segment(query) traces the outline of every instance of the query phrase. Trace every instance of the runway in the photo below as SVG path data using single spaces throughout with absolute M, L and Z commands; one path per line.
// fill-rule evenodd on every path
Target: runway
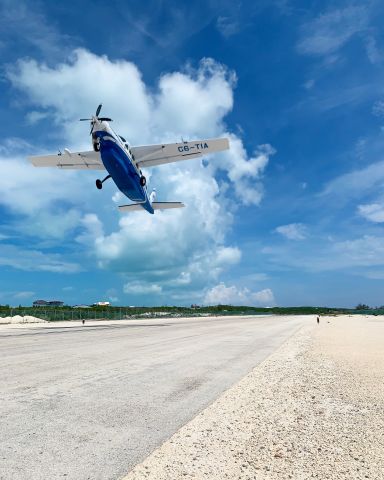
M 28 326 L 0 326 L 1 373 L 0 378 L 1 423 L 0 428 L 0 480 L 39 479 L 119 479 L 170 436 L 271 353 L 304 324 L 313 320 L 309 317 L 271 317 L 229 317 L 97 322 L 89 322 L 84 325 L 74 322 L 66 322 Z

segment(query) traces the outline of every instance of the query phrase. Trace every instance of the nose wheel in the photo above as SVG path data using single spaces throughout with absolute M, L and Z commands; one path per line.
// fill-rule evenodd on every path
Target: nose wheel
M 102 180 L 98 179 L 96 181 L 96 185 L 97 189 L 102 189 L 103 183 L 112 176 L 108 175 Z

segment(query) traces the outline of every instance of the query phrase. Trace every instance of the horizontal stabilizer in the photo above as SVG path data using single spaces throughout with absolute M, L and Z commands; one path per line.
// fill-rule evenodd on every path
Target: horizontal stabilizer
M 177 208 L 182 208 L 186 206 L 181 202 L 153 202 L 152 205 L 153 209 L 156 210 L 170 209 Z
M 138 203 L 134 203 L 132 204 L 126 205 L 122 205 L 118 207 L 120 211 L 136 211 L 143 210 L 142 205 Z
M 167 209 L 182 208 L 186 206 L 181 202 L 154 202 L 153 201 L 152 206 L 154 210 L 163 210 Z M 118 207 L 120 211 L 137 211 L 143 209 L 142 204 L 138 203 L 133 203 L 135 204 L 123 205 L 122 205 Z

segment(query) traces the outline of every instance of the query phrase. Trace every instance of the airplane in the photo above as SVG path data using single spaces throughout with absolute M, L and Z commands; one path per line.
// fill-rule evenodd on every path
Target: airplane
M 121 136 L 115 133 L 109 124 L 112 120 L 106 117 L 98 117 L 102 107 L 101 103 L 97 108 L 96 113 L 89 119 L 80 119 L 80 121 L 90 121 L 93 151 L 70 152 L 67 148 L 55 155 L 33 156 L 28 158 L 35 167 L 57 167 L 63 169 L 75 169 L 106 170 L 108 174 L 103 180 L 97 179 L 96 184 L 97 189 L 102 189 L 104 182 L 110 178 L 113 180 L 119 190 L 134 203 L 119 206 L 119 211 L 132 211 L 144 209 L 151 214 L 156 210 L 161 210 L 175 208 L 181 208 L 185 206 L 182 202 L 155 202 L 156 194 L 155 189 L 148 195 L 146 178 L 141 169 L 174 162 L 196 158 L 200 158 L 204 155 L 229 149 L 229 142 L 227 138 L 206 139 L 179 143 L 138 146 L 132 146 Z

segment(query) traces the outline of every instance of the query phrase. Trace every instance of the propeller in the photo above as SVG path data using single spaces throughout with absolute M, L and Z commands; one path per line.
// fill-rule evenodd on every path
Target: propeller
M 79 120 L 82 121 L 91 121 L 92 124 L 90 134 L 92 134 L 93 129 L 94 125 L 94 121 L 95 117 L 98 121 L 108 121 L 108 122 L 112 121 L 112 119 L 107 117 L 98 117 L 102 107 L 102 104 L 99 104 L 96 111 L 95 116 L 91 118 L 83 118 Z

